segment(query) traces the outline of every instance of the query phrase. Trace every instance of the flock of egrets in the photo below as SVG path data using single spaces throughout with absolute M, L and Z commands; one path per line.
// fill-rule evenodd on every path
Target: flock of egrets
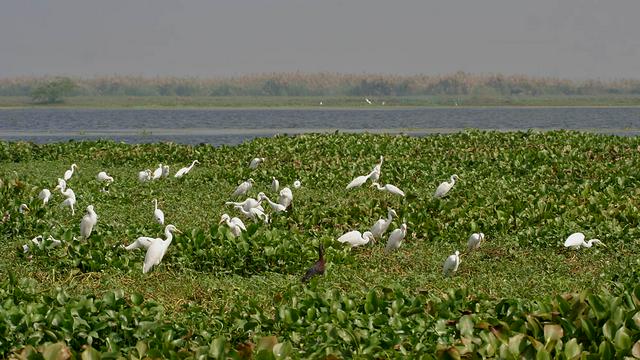
M 240 202 L 228 201 L 224 204 L 231 205 L 246 218 L 255 221 L 269 222 L 270 217 L 262 206 L 262 202 L 266 201 L 273 213 L 285 212 L 292 205 L 293 193 L 289 186 L 279 190 L 279 181 L 272 176 L 271 191 L 279 194 L 277 201 L 273 201 L 263 192 L 259 192 L 257 198 L 249 197 Z M 143 266 L 144 274 L 160 263 L 173 239 L 173 233 L 182 233 L 174 225 L 168 224 L 165 228 L 165 239 L 142 236 L 123 248 L 129 251 L 140 248 L 147 249 Z M 362 233 L 357 230 L 349 231 L 338 238 L 337 242 L 350 244 L 351 248 L 382 240 L 397 213 L 392 209 L 388 209 L 387 217 L 378 219 L 369 230 Z M 404 198 L 405 193 L 393 184 L 379 185 L 379 180 L 384 159 L 381 155 L 379 162 L 375 165 L 370 173 L 356 177 L 347 185 L 346 189 L 358 188 L 370 180 L 371 186 Z M 77 167 L 76 163 L 71 166 L 58 181 L 54 191 L 59 190 L 64 197 L 61 206 L 67 206 L 75 214 L 76 195 L 67 183 L 72 177 Z M 90 237 L 98 218 L 93 205 L 88 205 L 80 224 L 80 240 L 85 241 Z M 389 234 L 384 251 L 389 252 L 399 248 L 407 234 L 407 224 L 403 223 Z M 153 172 L 149 169 L 138 172 L 139 182 L 153 181 L 169 176 L 169 166 L 160 164 Z M 226 224 L 234 237 L 240 236 L 247 228 L 240 218 L 232 217 L 225 213 L 221 216 L 220 224 Z M 567 238 L 564 244 L 568 248 L 590 247 L 594 244 L 603 244 L 597 239 L 586 241 L 583 233 L 574 233 Z M 459 250 L 448 256 L 443 265 L 443 275 L 450 275 L 458 270 L 461 261 Z M 433 193 L 433 198 L 442 198 L 452 189 L 459 177 L 453 174 L 448 182 L 442 182 Z M 319 248 L 319 259 L 302 280 L 308 280 L 311 276 L 324 273 L 323 248 Z M 474 233 L 467 240 L 467 253 L 477 249 L 485 239 L 484 233 Z M 246 196 L 255 181 L 250 178 L 238 185 L 231 197 Z M 115 180 L 102 170 L 95 178 L 104 185 L 102 191 L 108 191 L 108 186 Z M 153 214 L 155 221 L 164 226 L 164 213 L 158 206 L 158 199 L 153 199 L 154 209 Z M 174 175 L 175 179 L 187 175 L 199 161 L 194 159 L 191 165 L 180 169 Z M 43 189 L 38 196 L 46 206 L 52 195 L 51 190 Z M 266 160 L 262 158 L 253 158 L 248 166 L 253 170 Z M 45 244 L 42 235 L 31 240 L 34 245 L 41 247 Z M 47 240 L 58 247 L 62 242 L 50 236 Z M 19 210 L 20 214 L 29 211 L 27 204 L 21 204 Z M 300 180 L 293 182 L 293 189 L 301 188 Z M 22 245 L 25 253 L 29 251 L 29 245 Z

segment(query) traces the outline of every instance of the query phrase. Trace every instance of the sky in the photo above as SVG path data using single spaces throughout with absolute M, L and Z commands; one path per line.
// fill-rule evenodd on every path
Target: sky
M 52 75 L 82 76 L 127 75 L 195 77 L 214 77 L 276 72 L 332 72 L 358 74 L 438 75 L 455 72 L 519 74 L 577 79 L 599 79 L 640 78 L 640 0 L 338 0 L 2 0 L 0 15 L 0 77 Z

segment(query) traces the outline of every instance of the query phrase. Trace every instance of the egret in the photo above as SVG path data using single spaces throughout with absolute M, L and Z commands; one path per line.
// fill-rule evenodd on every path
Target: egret
M 272 177 L 271 191 L 272 190 L 274 192 L 278 192 L 279 188 L 279 181 L 274 177 Z
M 223 214 L 219 223 L 226 223 L 226 224 L 230 229 L 234 237 L 236 237 L 240 236 L 242 231 L 246 231 L 247 230 L 242 220 L 237 217 L 230 218 L 230 217 L 227 213 Z
M 19 213 L 21 214 L 25 214 L 30 211 L 29 207 L 25 204 L 24 203 L 19 206 Z
M 375 239 L 381 239 L 383 235 L 386 231 L 390 225 L 392 221 L 394 216 L 397 216 L 397 213 L 393 209 L 389 209 L 387 219 L 381 218 L 375 222 L 370 231 Z
M 485 235 L 482 233 L 474 233 L 468 238 L 467 247 L 467 252 L 478 249 L 480 247 L 481 243 L 485 238 Z
M 154 238 L 147 250 L 145 257 L 143 268 L 143 273 L 149 272 L 154 265 L 158 265 L 161 261 L 173 239 L 173 232 L 181 234 L 182 232 L 175 227 L 176 226 L 170 224 L 165 227 L 165 234 L 166 240 L 162 240 L 161 238 Z
M 109 176 L 105 171 L 102 171 L 97 174 L 96 179 L 101 182 L 103 182 L 110 183 L 114 181 L 113 177 Z
M 379 179 L 381 175 L 381 168 L 384 159 L 382 155 L 380 157 L 380 162 L 374 166 L 374 167 L 371 172 L 371 173 L 368 174 L 368 178 L 374 183 L 378 182 Z
M 151 180 L 156 180 L 160 178 L 162 176 L 163 172 L 163 168 L 162 164 L 159 164 L 157 168 L 153 171 L 152 175 Z
M 127 246 L 122 245 L 122 247 L 129 251 L 132 250 L 140 248 L 148 249 L 151 245 L 154 238 L 150 237 L 146 237 L 142 236 L 143 237 L 139 237 L 133 242 Z
M 86 215 L 82 219 L 80 225 L 80 235 L 81 239 L 85 240 L 91 235 L 93 228 L 97 222 L 97 214 L 95 213 L 93 205 L 88 205 L 86 209 L 87 211 Z
M 589 248 L 593 246 L 593 244 L 600 244 L 606 247 L 606 245 L 602 243 L 599 239 L 592 239 L 588 241 L 585 241 L 585 236 L 582 232 L 578 232 L 570 235 L 565 241 L 564 246 L 568 248 L 577 249 L 583 247 Z
M 445 182 L 447 181 L 441 183 L 436 190 L 433 196 L 435 198 L 441 198 L 445 196 L 451 189 L 455 184 L 456 180 L 460 180 L 458 176 L 454 174 L 451 178 L 450 182 Z
M 278 203 L 286 207 L 287 209 L 291 204 L 293 199 L 293 195 L 291 189 L 287 187 L 285 187 L 280 191 L 279 196 Z
M 386 191 L 392 194 L 397 195 L 404 197 L 405 193 L 397 187 L 391 184 L 386 184 L 382 186 L 378 183 L 374 182 L 371 186 L 371 187 L 375 187 L 379 190 Z
M 372 103 L 372 101 L 367 98 L 365 98 L 365 100 L 370 106 Z
M 318 252 L 319 258 L 312 267 L 308 269 L 302 279 L 301 279 L 303 283 L 308 282 L 313 276 L 318 275 L 323 275 L 325 272 L 325 267 L 324 250 L 322 242 L 318 248 Z
M 158 203 L 157 199 L 153 199 L 154 207 L 154 217 L 157 222 L 162 225 L 164 225 L 164 214 L 162 210 L 158 208 L 157 203 L 158 205 Z
M 66 181 L 70 180 L 73 174 L 74 174 L 74 170 L 77 169 L 77 165 L 74 163 L 73 162 L 70 169 L 66 171 L 65 172 L 63 177 L 65 181 Z
M 51 196 L 51 192 L 50 190 L 45 188 L 46 189 L 41 190 L 41 191 L 38 196 L 38 197 L 43 200 L 43 205 L 46 205 L 48 202 Z
M 61 207 L 67 206 L 71 208 L 72 214 L 72 215 L 76 215 L 75 214 L 74 206 L 76 202 L 76 197 L 74 191 L 70 188 L 66 188 L 66 190 L 63 190 L 60 188 L 61 193 L 67 198 L 62 202 Z
M 264 163 L 265 158 L 255 158 L 253 159 L 252 159 L 249 165 L 250 170 L 251 169 L 256 169 L 263 161 Z
M 293 186 L 296 190 L 297 189 L 301 187 L 301 182 L 299 180 L 295 180 L 293 184 Z
M 65 180 L 61 178 L 58 178 L 57 181 L 58 181 L 58 185 L 54 188 L 54 190 L 58 189 L 62 189 L 60 190 L 65 191 L 67 185 Z
M 443 275 L 447 276 L 457 271 L 460 263 L 460 255 L 459 251 L 455 251 L 455 253 L 449 256 L 445 261 L 443 267 Z
M 406 223 L 403 223 L 400 227 L 392 231 L 389 237 L 386 245 L 385 252 L 389 252 L 393 250 L 397 249 L 401 246 L 402 242 L 406 235 L 407 227 Z
M 344 234 L 337 239 L 338 242 L 343 243 L 349 243 L 353 247 L 364 245 L 368 243 L 373 240 L 373 236 L 371 232 L 367 231 L 361 234 L 358 230 L 354 230 Z
M 39 248 L 43 248 L 43 245 L 44 247 L 46 240 L 50 242 L 52 247 L 57 247 L 61 245 L 62 243 L 61 241 L 54 238 L 52 237 L 54 236 L 49 235 L 47 239 L 45 240 L 42 235 L 39 235 L 30 240 L 32 241 L 31 242 Z M 30 249 L 29 245 L 25 243 L 22 247 L 24 253 L 26 253 L 31 250 Z
M 255 222 L 256 222 L 261 219 L 262 219 L 265 224 L 269 222 L 269 219 L 268 215 L 263 212 L 265 211 L 258 209 L 260 208 L 252 208 L 247 211 L 242 206 L 236 205 L 235 208 L 241 212 L 244 216 L 251 219 Z
M 174 175 L 175 178 L 180 178 L 190 172 L 192 168 L 193 168 L 195 164 L 199 164 L 201 163 L 197 160 L 194 160 L 191 164 L 190 166 L 179 169 Z
M 370 175 L 369 173 L 369 175 L 365 175 L 359 176 L 353 179 L 346 187 L 346 189 L 349 189 L 361 186 L 362 185 L 366 182 Z
M 248 212 L 253 208 L 257 208 L 262 211 L 264 211 L 264 208 L 263 208 L 260 203 L 261 201 L 260 197 L 260 193 L 258 199 L 248 198 L 246 199 L 242 202 L 233 202 L 231 201 L 225 202 L 225 205 L 232 205 L 235 207 L 240 206 L 244 210 Z
M 169 176 L 169 167 L 168 165 L 164 165 L 163 167 L 162 165 L 162 172 L 161 176 L 166 178 L 167 177 Z
M 273 211 L 277 213 L 279 212 L 286 211 L 286 207 L 283 205 L 272 201 L 262 192 L 258 194 L 258 198 L 260 202 L 261 201 L 266 200 Z
M 245 195 L 252 187 L 252 183 L 255 181 L 251 178 L 250 178 L 246 181 L 245 181 L 238 186 L 233 193 L 232 196 L 236 196 Z
M 152 175 L 151 170 L 147 169 L 147 170 L 140 171 L 138 174 L 138 180 L 141 182 L 145 182 L 151 180 Z

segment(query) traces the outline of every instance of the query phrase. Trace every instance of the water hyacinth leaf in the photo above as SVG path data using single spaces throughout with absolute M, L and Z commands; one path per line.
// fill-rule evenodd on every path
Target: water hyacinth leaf
M 632 350 L 632 355 L 636 358 L 640 358 L 640 340 L 639 340 L 633 345 Z
M 545 343 L 548 344 L 552 341 L 556 341 L 562 338 L 564 333 L 562 328 L 560 325 L 554 324 L 546 324 L 544 327 L 544 331 Z
M 580 356 L 582 349 L 581 350 L 581 345 L 578 343 L 576 338 L 574 338 L 566 342 L 565 346 L 564 353 L 567 359 L 576 359 Z
M 616 331 L 613 343 L 616 350 L 621 353 L 627 353 L 632 344 L 632 340 L 630 335 L 628 329 L 624 327 L 622 327 Z
M 62 342 L 57 343 L 45 345 L 42 351 L 42 355 L 45 360 L 66 360 L 71 358 L 71 352 L 67 346 Z
M 92 347 L 88 347 L 82 352 L 81 356 L 81 360 L 98 360 L 102 358 L 100 352 L 95 349 Z

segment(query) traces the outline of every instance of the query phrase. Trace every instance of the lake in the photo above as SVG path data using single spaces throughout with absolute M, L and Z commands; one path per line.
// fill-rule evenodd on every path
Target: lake
M 469 128 L 506 131 L 534 129 L 546 130 L 565 129 L 629 136 L 640 136 L 640 107 L 545 107 L 541 108 L 501 107 L 483 107 L 479 108 L 327 109 L 167 109 L 152 110 L 118 109 L 14 109 L 0 110 L 0 140 L 26 140 L 39 143 L 106 138 L 129 143 L 141 143 L 167 141 L 189 144 L 207 143 L 215 145 L 233 145 L 257 137 L 268 137 L 278 134 L 296 134 L 312 132 L 333 132 L 337 130 L 344 132 L 397 133 L 419 136 L 430 134 L 457 132 Z

